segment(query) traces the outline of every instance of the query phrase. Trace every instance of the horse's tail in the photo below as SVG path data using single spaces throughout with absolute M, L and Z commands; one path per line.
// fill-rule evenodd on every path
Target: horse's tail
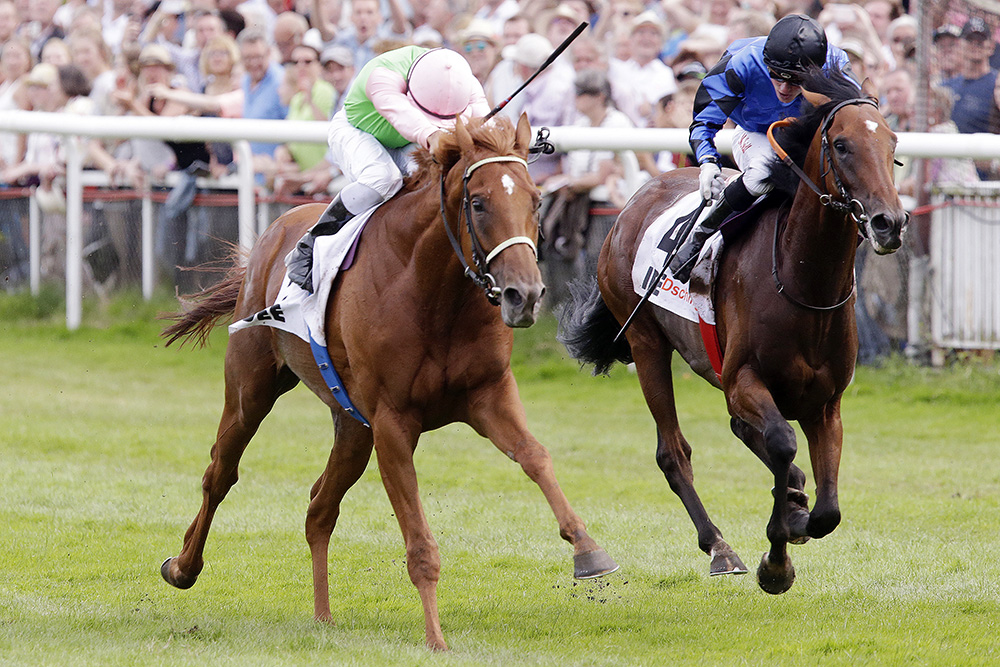
M 162 316 L 163 319 L 175 322 L 164 329 L 160 336 L 167 338 L 166 347 L 180 339 L 193 340 L 196 345 L 204 346 L 211 331 L 223 318 L 231 317 L 234 313 L 246 271 L 244 262 L 237 262 L 226 274 L 222 281 L 200 292 L 182 299 L 182 304 L 194 306 L 179 314 Z
M 584 364 L 594 364 L 594 375 L 607 374 L 616 361 L 627 364 L 633 361 L 630 346 L 624 337 L 614 342 L 621 327 L 604 301 L 595 277 L 591 277 L 571 282 L 570 287 L 571 298 L 560 313 L 558 340 L 563 343 L 570 355 Z

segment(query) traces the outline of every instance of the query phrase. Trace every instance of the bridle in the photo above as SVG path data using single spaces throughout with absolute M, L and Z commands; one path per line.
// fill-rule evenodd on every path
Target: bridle
M 826 114 L 820 126 L 821 138 L 821 148 L 820 161 L 823 168 L 821 175 L 821 183 L 828 174 L 832 174 L 839 196 L 838 200 L 834 194 L 823 192 L 789 156 L 778 143 L 773 134 L 774 128 L 790 125 L 793 121 L 789 119 L 783 119 L 772 124 L 767 131 L 769 142 L 781 161 L 791 169 L 813 192 L 817 194 L 822 205 L 842 214 L 851 216 L 858 228 L 859 234 L 867 240 L 869 217 L 862 202 L 850 195 L 842 181 L 839 171 L 830 151 L 828 132 L 837 112 L 848 106 L 868 104 L 878 108 L 877 102 L 871 98 L 859 97 L 839 102 Z M 851 289 L 845 298 L 832 306 L 815 306 L 798 301 L 788 293 L 778 275 L 778 263 L 777 252 L 780 230 L 780 226 L 776 219 L 772 252 L 772 275 L 778 292 L 787 298 L 792 303 L 805 309 L 819 311 L 831 311 L 843 307 L 856 294 L 856 282 L 852 282 Z
M 469 195 L 468 184 L 472 174 L 478 168 L 488 164 L 506 162 L 518 163 L 528 169 L 526 160 L 518 156 L 506 155 L 485 158 L 473 163 L 466 168 L 462 181 L 463 195 L 462 211 L 466 220 L 466 225 L 471 241 L 474 269 L 466 260 L 460 244 L 447 219 L 446 212 L 447 191 L 445 182 L 447 173 L 442 169 L 441 178 L 440 213 L 449 240 L 467 276 L 479 287 L 483 290 L 491 305 L 499 305 L 502 292 L 493 275 L 488 272 L 489 263 L 506 249 L 514 245 L 523 244 L 530 246 L 537 260 L 537 249 L 534 241 L 526 236 L 514 236 L 500 243 L 488 253 L 484 249 L 472 221 L 471 199 Z

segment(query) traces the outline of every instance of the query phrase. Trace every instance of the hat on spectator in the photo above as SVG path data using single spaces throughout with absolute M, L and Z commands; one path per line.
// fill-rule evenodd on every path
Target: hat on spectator
M 175 65 L 169 52 L 164 46 L 157 44 L 147 44 L 140 53 L 138 64 L 140 68 L 148 66 L 160 65 L 173 69 Z
M 314 28 L 310 28 L 305 32 L 299 45 L 308 47 L 315 50 L 318 58 L 323 50 L 323 41 L 318 29 Z
M 632 32 L 645 25 L 650 25 L 657 29 L 661 35 L 666 34 L 666 26 L 656 13 L 651 10 L 647 10 L 642 12 L 633 20 L 631 28 Z
M 178 16 L 184 14 L 188 9 L 188 3 L 184 0 L 162 0 L 159 6 L 158 10 L 164 14 Z
M 568 4 L 564 3 L 560 3 L 551 14 L 548 19 L 547 23 L 551 23 L 558 18 L 566 19 L 576 25 L 586 20 L 586 17 L 582 16 L 575 8 Z
M 553 48 L 548 39 L 536 33 L 529 33 L 524 35 L 514 44 L 505 48 L 503 52 L 504 57 L 529 68 L 536 69 L 542 65 L 552 52 Z
M 480 18 L 473 18 L 464 29 L 460 30 L 458 34 L 458 43 L 463 44 L 477 40 L 486 41 L 498 46 L 500 40 L 491 22 Z
M 959 26 L 952 24 L 946 24 L 934 30 L 932 38 L 934 42 L 936 42 L 945 37 L 956 38 L 960 38 L 962 35 L 962 30 Z
M 326 48 L 322 53 L 320 61 L 323 66 L 333 62 L 345 67 L 354 66 L 354 58 L 350 49 L 341 45 L 333 45 Z
M 979 17 L 971 17 L 962 28 L 961 37 L 968 40 L 971 39 L 980 41 L 985 40 L 990 37 L 990 31 L 987 25 L 983 19 Z
M 47 63 L 41 63 L 34 66 L 25 79 L 26 85 L 45 86 L 49 86 L 57 80 L 58 76 L 58 71 L 54 65 Z
M 859 40 L 851 38 L 845 38 L 840 42 L 839 47 L 848 54 L 854 56 L 863 60 L 866 56 L 866 50 L 863 44 Z

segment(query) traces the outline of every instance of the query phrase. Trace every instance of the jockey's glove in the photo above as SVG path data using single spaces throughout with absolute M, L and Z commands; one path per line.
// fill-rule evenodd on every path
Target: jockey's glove
M 714 162 L 706 162 L 700 165 L 699 188 L 701 197 L 705 200 L 713 200 L 717 199 L 721 196 L 725 183 L 721 170 L 718 164 Z

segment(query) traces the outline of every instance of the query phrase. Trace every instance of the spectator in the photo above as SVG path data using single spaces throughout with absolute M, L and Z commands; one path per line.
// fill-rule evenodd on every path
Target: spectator
M 244 117 L 248 118 L 277 120 L 286 118 L 288 114 L 288 106 L 282 103 L 279 90 L 285 77 L 284 69 L 272 60 L 272 50 L 265 35 L 262 31 L 250 28 L 241 33 L 237 40 L 240 51 L 244 73 L 241 82 L 244 99 Z M 278 143 L 251 142 L 250 146 L 254 159 L 254 169 L 256 173 L 263 174 L 264 179 L 273 179 L 275 170 L 274 155 Z
M 499 48 L 500 43 L 498 35 L 494 31 L 491 23 L 482 19 L 473 19 L 464 30 L 460 32 L 457 40 L 459 52 L 464 56 L 477 80 L 485 86 L 488 78 L 498 63 L 500 53 Z
M 355 68 L 357 72 L 376 55 L 375 46 L 381 40 L 391 39 L 405 41 L 409 39 L 409 26 L 398 0 L 387 0 L 390 11 L 390 20 L 384 21 L 381 11 L 380 0 L 352 0 L 351 25 L 337 36 L 335 43 L 348 48 L 355 54 Z
M 217 11 L 198 11 L 194 13 L 191 28 L 185 36 L 183 45 L 179 48 L 167 45 L 178 73 L 183 76 L 187 89 L 199 91 L 203 89 L 207 83 L 200 70 L 200 59 L 209 41 L 215 37 L 223 35 L 226 31 L 225 25 Z
M 106 42 L 114 53 L 118 53 L 126 42 L 136 41 L 128 38 L 132 29 L 130 25 L 133 21 L 132 10 L 133 0 L 108 0 L 104 4 L 104 12 L 101 18 L 102 22 L 102 33 Z
M 50 64 L 57 68 L 70 64 L 72 60 L 69 48 L 63 39 L 54 37 L 48 40 L 42 48 L 41 53 L 40 62 Z
M 909 15 L 902 15 L 890 23 L 887 32 L 888 41 L 893 60 L 895 69 L 906 66 L 913 72 L 915 67 L 915 58 L 918 24 L 916 19 Z
M 0 0 L 0 44 L 3 44 L 16 35 L 17 28 L 20 22 L 20 16 L 16 4 L 11 0 Z
M 527 17 L 522 14 L 515 14 L 504 22 L 501 35 L 503 47 L 513 46 L 522 36 L 531 32 L 531 24 Z
M 5 247 L 5 260 L 0 268 L 0 279 L 6 289 L 16 287 L 28 278 L 28 267 L 29 255 L 23 232 L 23 222 L 28 216 L 27 200 L 23 198 L 7 198 L 0 196 L 0 247 Z M 27 110 L 30 106 L 26 81 L 32 68 L 32 61 L 28 41 L 13 35 L 0 46 L 0 111 Z M 7 169 L 24 162 L 25 148 L 25 138 L 23 134 L 2 132 L 0 136 L 0 189 L 6 189 L 12 185 L 7 175 Z M 0 3 L 0 16 L 5 7 Z
M 863 6 L 880 43 L 881 55 L 885 65 L 885 72 L 896 68 L 897 64 L 892 53 L 888 31 L 890 23 L 902 15 L 900 0 L 868 0 Z
M 507 114 L 515 123 L 523 110 L 526 114 L 532 127 L 568 125 L 575 116 L 575 111 L 572 79 L 565 76 L 560 76 L 551 69 L 545 69 L 499 113 Z M 553 47 L 546 38 L 536 33 L 529 33 L 520 39 L 509 53 L 515 64 L 515 75 L 523 82 L 529 78 L 551 54 Z M 542 187 L 547 179 L 560 171 L 560 157 L 554 154 L 541 156 L 529 165 L 529 172 L 536 183 Z
M 886 119 L 887 123 L 893 131 L 900 132 L 914 131 L 913 116 L 915 109 L 915 97 L 912 76 L 907 68 L 899 68 L 886 75 L 884 82 L 883 95 L 885 102 L 881 110 Z
M 294 93 L 289 104 L 288 120 L 330 120 L 336 96 L 333 86 L 320 76 L 319 50 L 305 44 L 293 48 L 292 59 L 289 65 Z M 291 142 L 278 147 L 275 152 L 277 171 L 274 182 L 275 193 L 289 193 L 297 190 L 309 179 L 305 174 L 324 159 L 326 149 L 321 145 L 304 142 Z
M 505 22 L 519 12 L 519 6 L 517 0 L 485 0 L 473 17 L 483 19 L 491 23 L 494 34 L 500 34 L 502 33 Z
M 962 63 L 961 40 L 962 31 L 960 27 L 952 24 L 946 24 L 936 29 L 933 33 L 933 56 L 931 63 L 933 75 L 932 80 L 940 82 L 957 77 L 962 74 Z
M 108 115 L 111 111 L 111 94 L 115 85 L 115 75 L 111 67 L 111 53 L 100 32 L 90 29 L 82 29 L 71 33 L 68 39 L 72 63 L 81 69 L 90 81 L 92 86 L 91 97 L 95 105 L 95 112 L 100 115 Z
M 353 54 L 345 47 L 335 45 L 325 48 L 321 55 L 320 61 L 322 68 L 322 77 L 333 86 L 336 94 L 336 99 L 331 116 L 343 107 L 348 88 L 355 75 L 353 60 Z
M 956 98 L 951 117 L 961 133 L 972 133 L 981 132 L 996 133 L 1000 128 L 1000 110 L 997 103 L 998 91 L 998 72 L 989 66 L 989 59 L 996 45 L 988 27 L 982 18 L 974 17 L 968 20 L 963 27 L 961 35 L 963 50 L 963 66 L 961 75 L 944 81 L 943 85 L 951 89 Z M 985 162 L 978 165 L 980 177 L 984 180 L 990 179 L 989 167 Z
M 566 284 L 579 275 L 596 275 L 596 265 L 601 246 L 616 217 L 610 211 L 622 208 L 638 184 L 626 185 L 620 156 L 611 151 L 589 150 L 575 150 L 568 153 L 563 161 L 563 186 L 558 190 L 556 200 L 549 209 L 543 227 L 545 242 L 543 249 L 547 276 L 545 282 L 553 293 L 550 298 L 556 304 L 567 296 Z M 614 108 L 611 101 L 611 87 L 606 73 L 598 70 L 584 70 L 575 75 L 575 104 L 578 114 L 573 125 L 580 127 L 631 128 L 633 124 L 627 116 Z M 597 215 L 591 215 L 592 210 L 603 211 Z
M 934 186 L 947 183 L 964 185 L 974 183 L 979 179 L 975 164 L 971 159 L 949 158 L 932 158 L 927 163 L 926 186 L 929 189 Z M 936 85 L 931 87 L 928 109 L 928 119 L 929 131 L 933 133 L 958 134 L 958 129 L 950 119 L 953 103 L 951 92 L 946 88 Z M 898 181 L 901 195 L 916 197 L 916 178 L 911 176 Z
M 182 45 L 184 35 L 183 22 L 185 11 L 185 3 L 181 0 L 162 0 L 155 11 L 151 14 L 140 37 L 141 43 L 157 43 L 168 47 L 175 56 Z
M 561 2 L 555 10 L 547 14 L 545 25 L 544 35 L 554 47 L 562 43 L 578 26 L 582 22 L 589 18 L 567 2 Z M 567 52 L 563 52 L 551 66 L 559 67 L 564 75 L 572 76 L 571 55 Z
M 455 47 L 452 37 L 451 29 L 456 16 L 451 0 L 429 0 L 424 3 L 414 3 L 412 7 L 414 13 L 412 21 L 413 25 L 412 41 L 414 45 L 432 48 L 442 46 Z
M 54 21 L 54 17 L 59 5 L 59 0 L 33 0 L 28 6 L 28 21 L 20 25 L 19 33 L 29 39 L 32 56 L 35 61 L 40 61 L 42 48 L 49 39 L 65 37 L 65 33 Z
M 595 37 L 585 32 L 578 37 L 569 47 L 573 68 L 576 74 L 586 70 L 597 70 L 608 73 L 609 69 L 609 61 L 605 51 Z M 617 110 L 623 112 L 627 109 L 638 109 L 637 98 L 638 94 L 622 77 L 610 79 L 611 91 L 611 100 Z
M 274 43 L 278 51 L 279 62 L 284 63 L 291 61 L 293 49 L 302 43 L 309 28 L 307 20 L 301 15 L 292 11 L 285 11 L 276 17 L 273 35 Z
M 618 80 L 620 76 L 638 94 L 637 109 L 624 109 L 638 128 L 651 126 L 656 103 L 662 96 L 676 92 L 676 86 L 673 71 L 658 57 L 666 35 L 666 26 L 652 11 L 646 11 L 636 17 L 632 24 L 631 33 L 631 58 L 622 65 L 611 64 L 611 79 Z
M 704 70 L 697 75 L 689 73 L 692 68 L 689 66 L 688 70 L 682 70 L 678 77 L 677 92 L 665 96 L 658 100 L 656 113 L 654 117 L 654 127 L 661 128 L 688 128 L 693 116 L 694 98 L 704 74 Z M 691 156 L 685 152 L 675 153 L 668 151 L 661 151 L 657 154 L 655 169 L 647 171 L 652 174 L 662 173 L 677 168 L 696 165 Z
M 310 0 L 309 16 L 312 27 L 318 31 L 322 42 L 327 43 L 335 41 L 340 31 L 343 15 L 343 0 Z

